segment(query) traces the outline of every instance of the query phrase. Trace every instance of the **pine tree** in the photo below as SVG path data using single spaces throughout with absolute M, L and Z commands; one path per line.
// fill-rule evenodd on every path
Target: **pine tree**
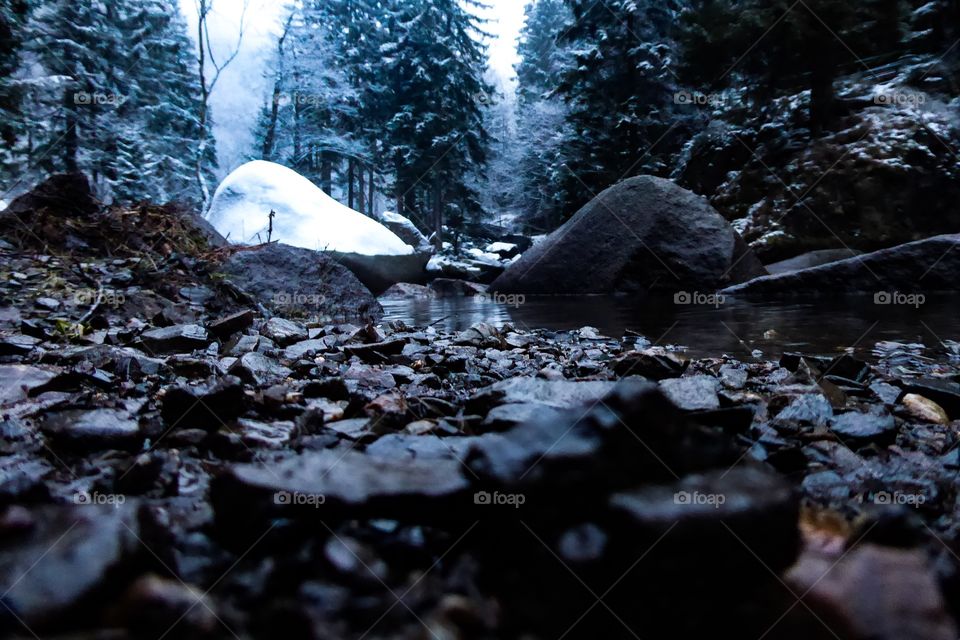
M 566 124 L 568 110 L 562 98 L 557 92 L 564 74 L 569 72 L 572 61 L 566 42 L 557 41 L 567 32 L 573 16 L 564 0 L 537 0 L 528 5 L 518 47 L 521 62 L 516 66 L 518 107 L 517 144 L 523 149 L 519 156 L 520 176 L 518 206 L 527 224 L 536 230 L 551 229 L 560 225 L 564 206 L 560 185 L 565 177 L 563 146 L 569 134 Z
M 761 88 L 762 94 L 805 86 L 810 92 L 810 123 L 813 131 L 821 131 L 833 119 L 836 110 L 834 82 L 843 64 L 851 70 L 863 70 L 863 60 L 875 55 L 898 50 L 900 43 L 900 2 L 896 0 L 866 0 L 857 4 L 844 0 L 811 0 L 797 4 L 784 0 L 700 0 L 684 19 L 684 72 L 687 77 L 705 87 L 728 85 L 743 79 Z
M 186 25 L 175 0 L 122 0 L 106 3 L 90 0 L 55 0 L 38 8 L 29 25 L 29 52 L 52 91 L 34 92 L 34 102 L 30 106 L 36 145 L 30 158 L 38 171 L 82 171 L 90 175 L 102 198 L 199 201 L 194 167 L 187 151 L 208 143 L 203 170 L 209 176 L 216 162 L 211 133 L 199 127 L 199 103 L 192 70 L 192 46 L 186 35 Z
M 26 132 L 26 122 L 22 108 L 24 93 L 23 80 L 16 75 L 20 68 L 24 35 L 24 28 L 33 4 L 25 0 L 0 0 L 0 146 L 0 186 L 4 193 L 13 182 L 21 167 L 18 157 L 18 147 L 21 145 Z
M 381 49 L 384 56 L 383 79 L 394 100 L 386 107 L 392 115 L 387 123 L 386 152 L 393 164 L 394 188 L 400 213 L 430 221 L 438 246 L 442 241 L 444 223 L 457 227 L 468 218 L 481 215 L 482 211 L 477 194 L 469 178 L 471 170 L 484 165 L 489 137 L 483 122 L 482 104 L 493 91 L 484 79 L 486 60 L 484 48 L 477 40 L 481 26 L 477 17 L 469 12 L 456 0 L 395 0 L 385 22 L 387 38 Z M 465 4 L 477 7 L 481 3 L 470 1 Z
M 672 73 L 673 28 L 682 4 L 677 0 L 611 0 L 601 3 L 584 0 L 567 0 L 573 12 L 573 22 L 561 41 L 569 44 L 575 62 L 563 76 L 559 91 L 569 106 L 569 130 L 563 144 L 566 161 L 562 189 L 566 213 L 571 213 L 602 190 L 629 176 L 644 173 L 662 174 L 667 171 L 669 159 L 682 135 L 674 116 L 675 83 Z

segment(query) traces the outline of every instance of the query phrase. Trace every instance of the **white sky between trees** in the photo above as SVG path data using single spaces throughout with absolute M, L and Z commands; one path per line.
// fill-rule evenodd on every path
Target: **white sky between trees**
M 264 73 L 286 3 L 275 0 L 249 0 L 246 18 L 246 32 L 240 54 L 223 75 L 211 99 L 215 121 L 214 132 L 217 142 L 220 165 L 218 178 L 222 178 L 246 160 L 245 154 L 251 149 L 253 130 L 259 110 L 263 102 L 268 83 Z M 489 43 L 490 68 L 496 85 L 506 92 L 514 90 L 514 66 L 518 61 L 517 42 L 528 0 L 483 0 L 490 8 L 481 12 L 481 16 L 489 22 L 483 28 L 494 37 Z M 211 28 L 216 49 L 227 53 L 235 44 L 244 0 L 215 0 L 215 13 Z M 196 0 L 179 0 L 190 27 L 192 39 L 196 40 Z

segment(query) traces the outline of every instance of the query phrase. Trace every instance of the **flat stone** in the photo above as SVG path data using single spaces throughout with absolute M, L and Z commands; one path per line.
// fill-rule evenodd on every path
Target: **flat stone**
M 28 354 L 43 341 L 39 339 L 28 335 L 17 334 L 6 336 L 0 338 L 0 356 L 20 356 Z
M 168 388 L 165 392 L 162 402 L 161 415 L 166 425 L 181 428 L 201 428 L 213 432 L 244 413 L 247 403 L 242 382 L 238 377 L 228 375 L 211 385 L 195 386 L 180 385 Z
M 730 470 L 721 470 L 686 477 L 672 484 L 654 485 L 612 495 L 608 501 L 618 527 L 613 529 L 624 544 L 636 549 L 663 537 L 651 561 L 667 569 L 672 562 L 677 567 L 696 567 L 697 575 L 725 576 L 732 569 L 759 574 L 768 570 L 779 571 L 791 564 L 799 551 L 799 536 L 796 524 L 799 513 L 799 502 L 789 484 L 780 475 L 759 468 L 740 467 Z
M 244 310 L 218 319 L 213 321 L 208 324 L 207 328 L 210 333 L 218 338 L 223 339 L 228 337 L 251 326 L 255 317 L 255 312 L 251 310 Z
M 268 320 L 260 329 L 260 333 L 282 347 L 308 339 L 308 332 L 305 327 L 297 323 L 279 317 L 275 317 Z
M 607 381 L 587 381 L 549 380 L 525 376 L 520 376 L 503 380 L 481 391 L 480 394 L 497 399 L 497 404 L 534 404 L 564 409 L 586 405 L 600 400 L 615 388 L 617 382 Z
M 958 631 L 949 612 L 936 575 L 929 565 L 926 552 L 921 549 L 899 549 L 864 543 L 839 557 L 813 550 L 804 553 L 796 565 L 784 577 L 794 592 L 804 594 L 803 602 L 812 609 L 816 618 L 810 620 L 811 628 L 822 620 L 830 620 L 842 637 L 893 640 L 904 638 L 922 638 L 926 640 L 956 640 Z
M 271 513 L 324 519 L 373 517 L 406 520 L 413 518 L 443 518 L 446 511 L 472 504 L 472 499 L 468 496 L 469 484 L 462 474 L 460 463 L 446 460 L 391 460 L 350 451 L 318 451 L 304 453 L 268 467 L 260 465 L 233 465 L 215 479 L 211 489 L 218 522 L 236 522 L 236 518 L 246 518 L 252 509 L 259 508 Z
M 486 428 L 493 430 L 505 430 L 517 425 L 541 416 L 546 412 L 559 410 L 535 403 L 513 403 L 494 407 L 487 415 L 483 423 Z
M 406 339 L 393 339 L 370 344 L 356 345 L 348 345 L 344 347 L 344 352 L 351 356 L 356 356 L 366 363 L 375 364 L 383 364 L 390 361 L 390 356 L 401 354 L 407 343 Z
M 281 365 L 274 360 L 260 353 L 252 352 L 243 355 L 229 368 L 228 372 L 246 382 L 257 385 L 262 385 L 283 380 L 292 373 L 290 369 Z
M 327 351 L 330 347 L 330 341 L 324 337 L 320 339 L 310 339 L 298 342 L 289 346 L 284 349 L 283 357 L 288 360 L 297 360 L 311 356 L 317 353 Z
M 27 399 L 31 392 L 41 388 L 49 383 L 60 373 L 59 369 L 46 368 L 24 365 L 0 365 L 0 406 L 21 401 Z
M 879 415 L 869 413 L 849 412 L 834 417 L 831 423 L 831 430 L 843 441 L 852 444 L 865 444 L 871 442 L 892 442 L 895 438 L 897 430 L 896 423 L 893 417 L 889 414 Z
M 685 411 L 706 411 L 720 409 L 720 403 L 717 391 L 718 383 L 716 379 L 710 376 L 703 375 L 689 377 L 668 379 L 660 382 L 660 387 L 668 398 L 679 408 Z
M 154 329 L 144 332 L 141 336 L 142 342 L 148 353 L 164 353 L 187 352 L 206 348 L 209 342 L 206 329 L 198 325 L 186 324 Z
M 897 403 L 903 393 L 902 388 L 883 382 L 874 382 L 869 388 L 884 404 L 892 406 Z
M 818 393 L 807 393 L 797 397 L 777 415 L 775 420 L 776 424 L 795 423 L 800 425 L 821 426 L 825 425 L 830 421 L 834 414 L 833 408 L 829 400 L 824 396 Z
M 678 378 L 683 374 L 689 364 L 671 353 L 660 350 L 650 349 L 650 350 L 630 352 L 618 359 L 614 365 L 614 372 L 621 377 L 632 375 L 640 376 L 657 381 L 672 378 Z
M 748 372 L 746 369 L 729 365 L 722 366 L 719 373 L 720 377 L 720 382 L 723 387 L 733 390 L 739 390 L 744 388 L 748 379 Z
M 95 409 L 93 410 L 74 410 L 48 414 L 42 425 L 42 431 L 59 443 L 89 449 L 129 449 L 137 447 L 142 437 L 138 422 L 125 411 L 113 409 Z
M 97 504 L 39 507 L 31 511 L 35 523 L 28 535 L 21 536 L 7 542 L 0 549 L 0 584 L 5 585 L 4 603 L 30 628 L 40 633 L 54 625 L 67 626 L 74 615 L 82 618 L 84 612 L 79 610 L 85 603 L 101 601 L 115 585 L 109 580 L 112 572 L 124 566 L 136 548 L 137 522 L 134 505 L 127 503 L 122 505 Z

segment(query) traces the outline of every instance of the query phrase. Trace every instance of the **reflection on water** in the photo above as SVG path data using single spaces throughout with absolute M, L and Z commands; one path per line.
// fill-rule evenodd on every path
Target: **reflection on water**
M 383 300 L 387 320 L 401 320 L 410 325 L 423 326 L 432 325 L 449 330 L 462 330 L 477 322 L 488 322 L 499 326 L 508 323 L 522 329 L 570 330 L 592 325 L 610 337 L 620 337 L 629 332 L 636 332 L 659 344 L 683 345 L 692 358 L 728 354 L 739 359 L 750 359 L 752 351 L 760 350 L 765 358 L 775 358 L 785 351 L 831 354 L 852 346 L 861 352 L 869 352 L 876 343 L 884 340 L 937 345 L 942 341 L 960 340 L 960 297 L 930 294 L 922 306 L 875 305 L 873 295 L 815 299 L 807 302 L 787 301 L 758 303 L 728 298 L 720 306 L 676 305 L 673 298 L 649 297 L 640 298 L 596 296 L 527 296 L 523 304 L 510 306 L 472 297 L 410 300 Z

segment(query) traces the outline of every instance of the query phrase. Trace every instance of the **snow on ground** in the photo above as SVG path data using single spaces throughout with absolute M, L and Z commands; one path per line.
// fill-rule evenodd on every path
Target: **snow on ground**
M 2 211 L 6 209 L 8 205 L 8 203 L 6 200 L 0 199 L 0 211 Z
M 508 253 L 517 249 L 517 245 L 515 244 L 504 242 L 495 242 L 486 246 L 485 251 L 491 254 Z
M 406 244 L 396 235 L 378 222 L 336 201 L 307 179 L 289 168 L 267 161 L 253 161 L 240 166 L 221 183 L 215 194 L 207 219 L 218 231 L 232 242 L 244 244 L 256 244 L 268 241 L 269 213 L 275 212 L 271 240 L 303 248 L 369 255 L 409 255 L 414 253 L 414 248 Z

